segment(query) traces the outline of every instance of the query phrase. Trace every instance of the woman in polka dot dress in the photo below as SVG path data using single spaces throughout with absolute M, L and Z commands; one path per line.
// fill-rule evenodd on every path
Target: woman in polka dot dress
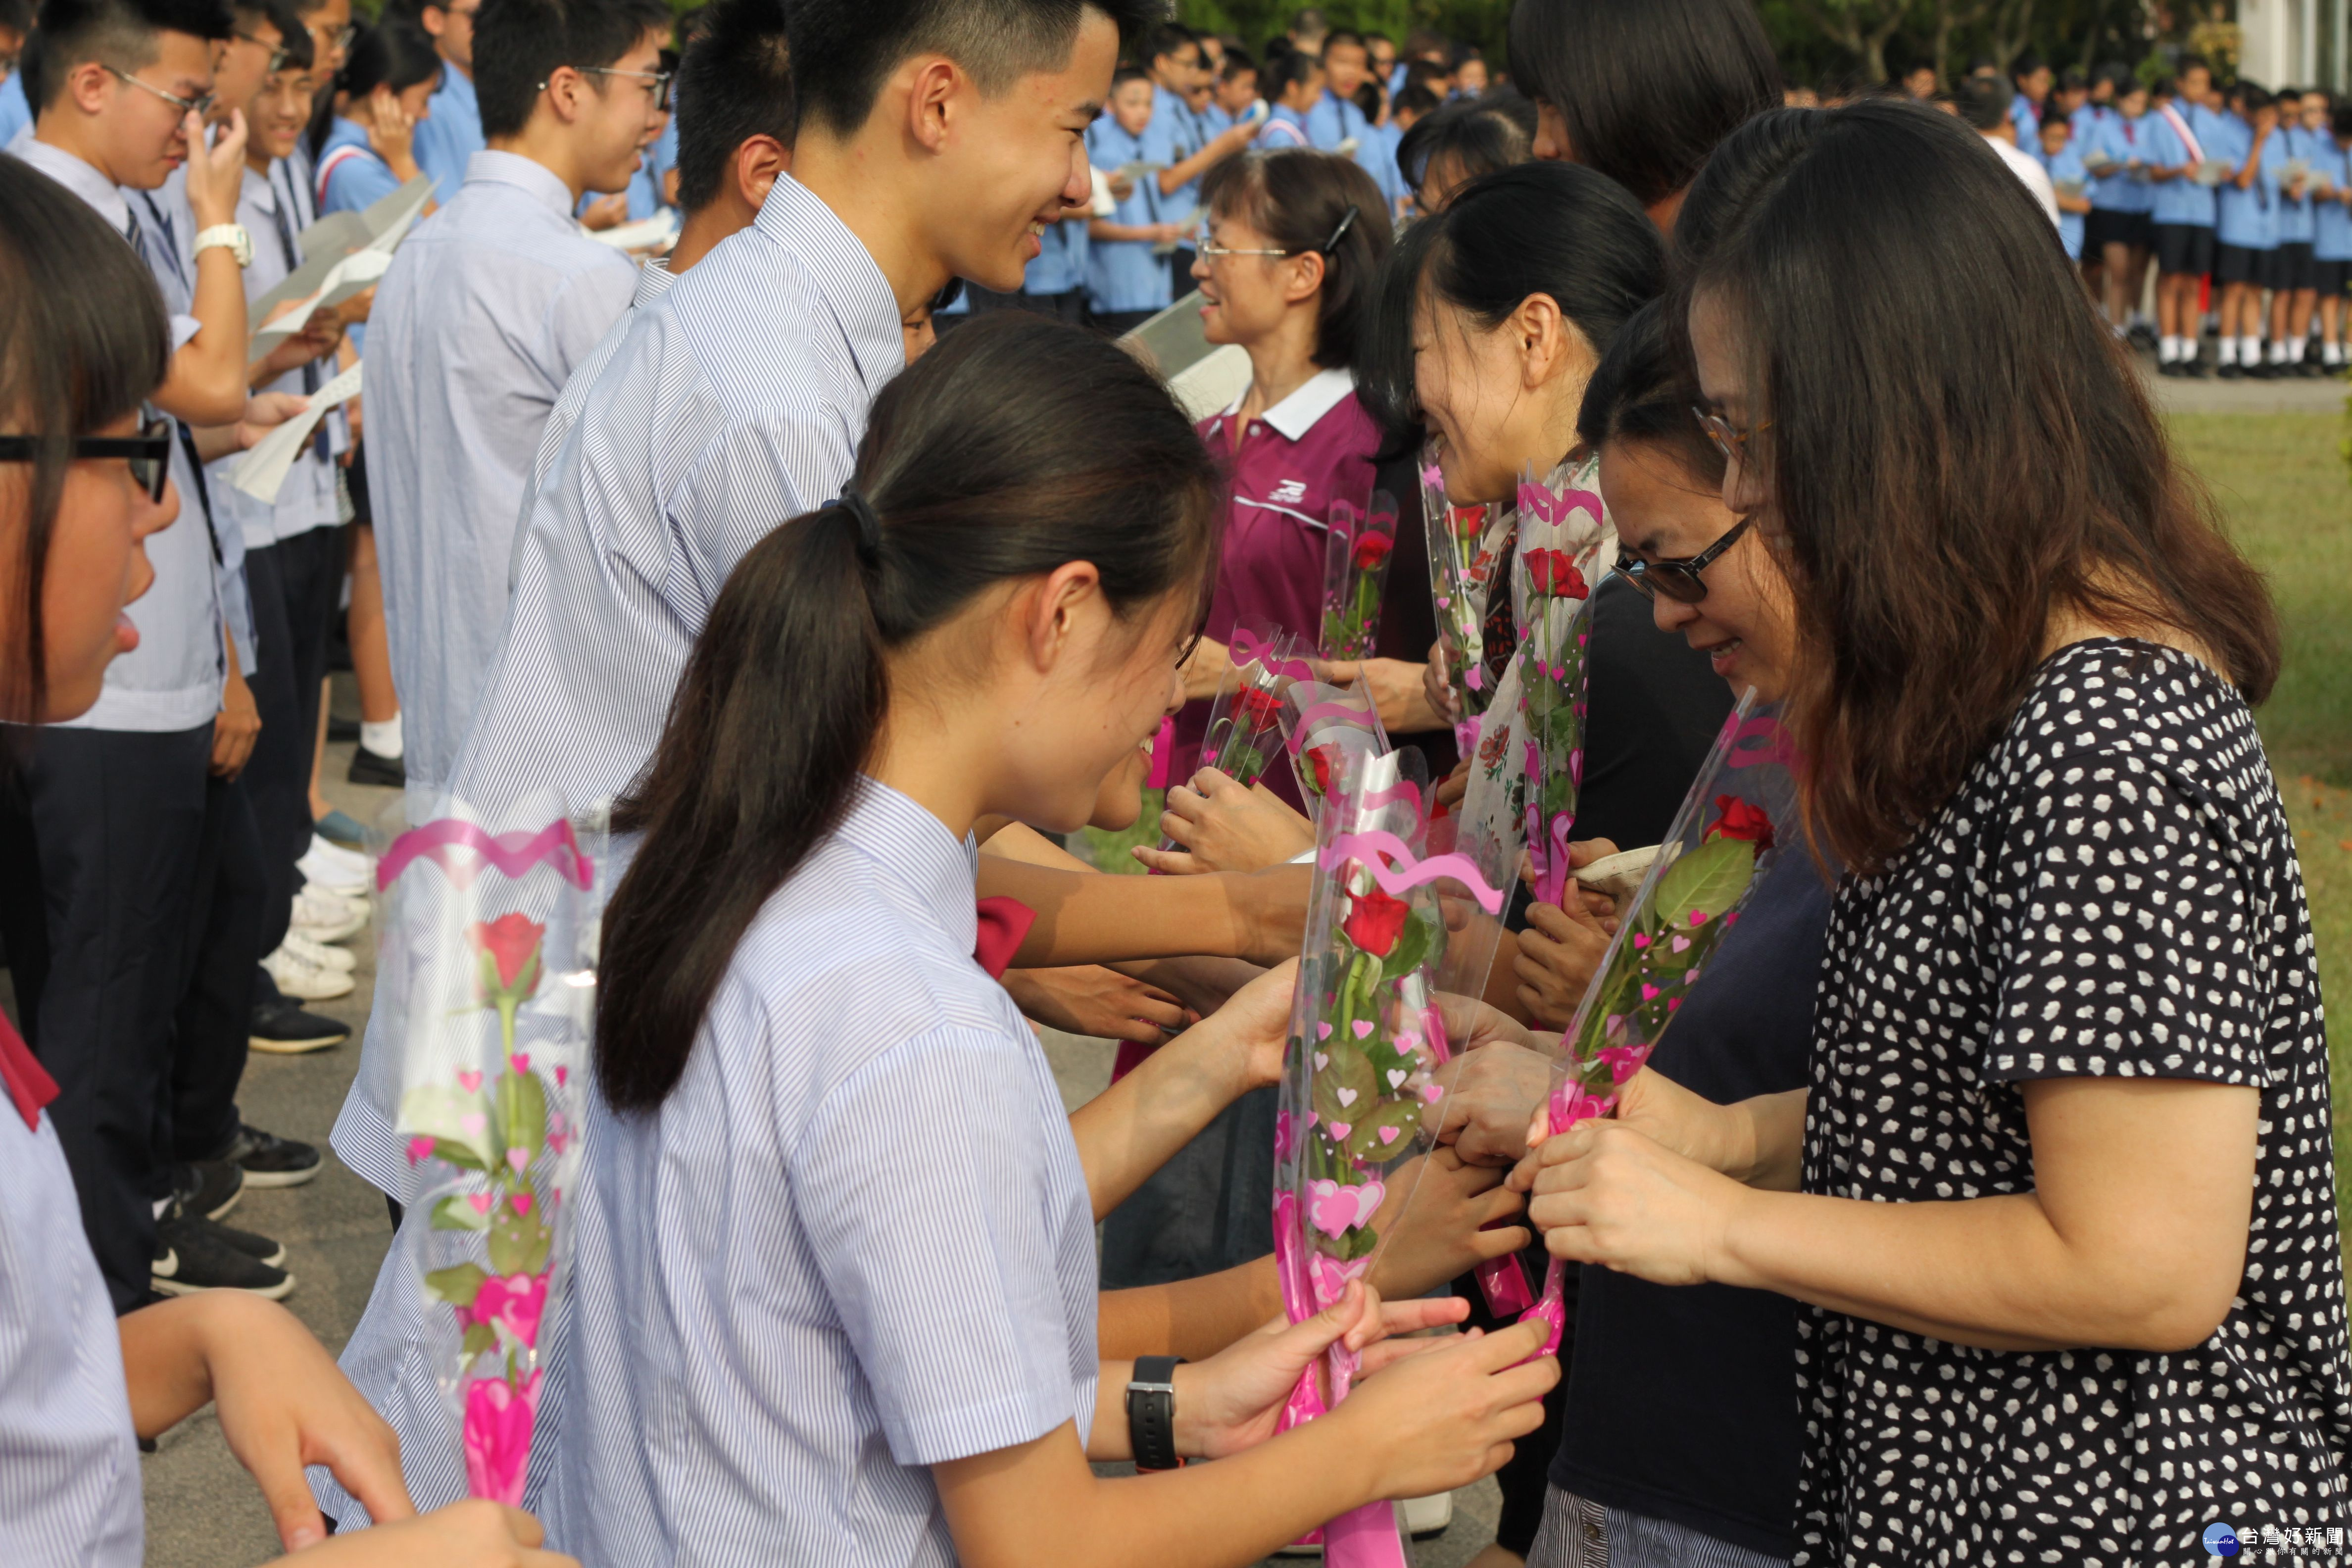
M 2290 833 L 2250 713 L 2278 671 L 2278 630 L 2261 581 L 2221 535 L 2021 186 L 1949 119 L 1876 100 L 1837 111 L 1770 112 L 1727 141 L 1693 191 L 1679 225 L 1685 316 L 1709 423 L 1730 458 L 1725 502 L 1765 531 L 1788 579 L 1802 638 L 1788 712 L 1806 763 L 1810 831 L 1843 865 L 1817 999 L 1810 1089 L 1717 1109 L 1670 1092 L 1631 1097 L 1637 1110 L 1548 1142 L 1518 1173 L 1554 1253 L 1674 1284 L 1711 1280 L 1778 1290 L 1806 1303 L 1794 1377 L 1808 1438 L 1796 1518 L 1798 1563 L 2205 1563 L 2209 1525 L 2284 1537 L 2261 1562 L 2345 1563 L 2352 1389 L 2331 1155 L 2327 1064 L 2311 929 Z

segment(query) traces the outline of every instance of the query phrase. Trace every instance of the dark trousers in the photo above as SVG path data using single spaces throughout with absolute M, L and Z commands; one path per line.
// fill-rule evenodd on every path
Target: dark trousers
M 205 826 L 212 724 L 163 733 L 54 729 L 13 734 L 23 750 L 22 797 L 10 805 L 0 837 L 0 910 L 26 1036 L 61 1091 L 50 1110 L 75 1182 L 87 1235 L 118 1312 L 137 1305 L 148 1290 L 156 1242 L 152 1204 L 168 1194 L 169 1172 L 160 1158 L 185 952 Z
M 1192 276 L 1192 268 L 1197 258 L 1196 249 L 1190 246 L 1180 246 L 1171 253 L 1169 259 L 1171 278 L 1171 300 L 1181 300 L 1198 288 L 1198 284 Z
M 1229 1106 L 1103 1220 L 1100 1286 L 1107 1290 L 1158 1285 L 1223 1270 L 1272 1252 L 1273 1164 L 1266 1152 L 1272 1147 L 1279 1091 L 1268 1088 L 1251 1091 Z
M 247 557 L 257 644 L 252 689 L 262 728 L 242 778 L 250 797 L 265 886 L 258 953 L 271 952 L 285 940 L 299 879 L 294 865 L 308 849 L 313 833 L 310 789 L 329 637 L 346 563 L 342 531 L 324 526 L 249 552 Z
M 182 978 L 162 1156 L 170 1162 L 216 1158 L 236 1136 L 241 1122 L 236 1095 L 247 1063 L 268 887 L 263 855 L 247 784 L 247 773 L 235 781 L 209 778 L 192 911 L 181 969 Z

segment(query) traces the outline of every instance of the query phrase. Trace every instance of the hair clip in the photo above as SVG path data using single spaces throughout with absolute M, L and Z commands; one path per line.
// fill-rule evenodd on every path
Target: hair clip
M 1351 203 L 1328 239 L 1319 248 L 1320 252 L 1327 255 L 1332 254 L 1359 216 L 1359 207 Z

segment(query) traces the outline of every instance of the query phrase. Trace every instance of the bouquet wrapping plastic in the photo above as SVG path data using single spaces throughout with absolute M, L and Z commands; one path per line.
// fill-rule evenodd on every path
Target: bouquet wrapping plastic
M 1613 1112 L 1621 1087 L 1643 1068 L 1726 935 L 1736 926 L 1755 887 L 1784 854 L 1801 854 L 1791 752 L 1776 716 L 1758 711 L 1752 689 L 1736 706 L 1680 810 L 1657 858 L 1622 912 L 1621 923 L 1563 1037 L 1564 1054 L 1545 1110 L 1546 1135 L 1557 1135 L 1580 1121 Z M 1531 1311 L 1551 1324 L 1545 1353 L 1557 1349 L 1563 1328 L 1563 1263 L 1554 1258 L 1548 1269 L 1544 1293 Z
M 1355 660 L 1373 657 L 1381 615 L 1382 595 L 1397 532 L 1398 510 L 1393 498 L 1386 492 L 1373 491 L 1367 510 L 1337 499 L 1331 503 L 1328 516 L 1320 656 L 1325 658 Z
M 1301 677 L 1294 673 L 1285 685 L 1280 723 L 1285 745 L 1310 816 L 1319 820 L 1324 801 L 1357 761 L 1387 752 L 1391 747 L 1366 685 L 1340 688 L 1313 678 L 1312 672 Z
M 1256 783 L 1282 752 L 1283 696 L 1289 681 L 1313 670 L 1299 656 L 1298 638 L 1274 626 L 1246 624 L 1235 627 L 1229 647 L 1231 662 L 1214 698 L 1193 771 L 1213 767 L 1244 786 Z M 1173 852 L 1183 847 L 1171 838 L 1163 837 L 1160 848 Z M 1187 783 L 1192 774 L 1189 772 L 1171 776 L 1171 784 Z
M 1616 541 L 1597 490 L 1595 467 L 1589 463 L 1573 468 L 1564 464 L 1544 479 L 1524 472 L 1517 487 L 1518 535 L 1514 585 L 1516 616 L 1523 634 L 1517 656 L 1518 696 L 1527 739 L 1525 834 L 1537 901 L 1559 905 L 1570 868 L 1568 845 L 1580 795 L 1587 704 L 1587 657 L 1591 633 L 1592 584 L 1613 565 Z
M 1496 505 L 1451 507 L 1445 498 L 1442 476 L 1433 454 L 1425 451 L 1421 474 L 1433 611 L 1447 664 L 1448 683 L 1461 715 L 1454 723 L 1460 754 L 1470 755 L 1478 745 L 1482 717 L 1493 697 L 1484 629 L 1496 570 L 1512 527 L 1511 513 Z
M 1420 753 L 1411 750 L 1356 759 L 1325 799 L 1318 831 L 1317 872 L 1295 997 L 1276 1131 L 1274 1223 L 1278 1278 L 1293 1321 L 1326 1309 L 1370 1268 L 1382 1242 L 1378 1219 L 1401 1211 L 1422 1166 L 1407 1163 L 1427 1152 L 1445 1090 L 1439 1073 L 1452 1057 L 1434 979 L 1452 944 L 1481 935 L 1456 936 L 1447 922 L 1445 901 L 1464 899 L 1496 915 L 1504 894 L 1463 857 L 1424 855 L 1427 788 Z M 1392 1505 L 1381 1501 L 1333 1521 L 1319 1532 L 1328 1560 L 1342 1568 L 1400 1568 L 1404 1555 Z M 1336 1347 L 1304 1373 L 1279 1419 L 1284 1429 L 1320 1415 L 1345 1397 L 1356 1370 L 1354 1357 Z
M 392 994 L 404 1048 L 397 1130 L 424 1180 L 416 1204 L 425 1223 L 407 1227 L 425 1305 L 425 1349 L 459 1429 L 469 1495 L 519 1505 L 528 1475 L 541 1390 L 541 1331 L 569 1282 L 569 1194 L 576 1173 L 601 907 L 602 816 L 578 826 L 545 795 L 505 819 L 517 825 L 494 832 L 459 805 L 394 839 L 376 868 L 377 889 L 388 897 L 382 994 Z

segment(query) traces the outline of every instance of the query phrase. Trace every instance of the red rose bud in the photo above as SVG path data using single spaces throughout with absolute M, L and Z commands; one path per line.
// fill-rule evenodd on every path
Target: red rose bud
M 1532 584 L 1538 593 L 1549 596 L 1582 599 L 1590 596 L 1589 587 L 1569 554 L 1557 550 L 1538 549 L 1528 552 L 1527 557 Z
M 1334 749 L 1328 745 L 1310 748 L 1301 755 L 1306 765 L 1307 786 L 1318 796 L 1327 795 L 1332 784 Z
M 1245 730 L 1255 731 L 1272 725 L 1279 715 L 1280 699 L 1271 691 L 1258 686 L 1244 686 L 1236 690 L 1234 705 L 1234 715 L 1238 726 Z
M 1393 546 L 1392 537 L 1381 533 L 1368 532 L 1357 540 L 1354 548 L 1353 563 L 1358 569 L 1368 571 L 1377 569 L 1386 559 Z
M 1706 832 L 1707 838 L 1722 837 L 1745 840 L 1752 843 L 1759 853 L 1773 847 L 1774 832 L 1769 816 L 1763 810 L 1729 794 L 1715 797 L 1719 818 Z
M 491 959 L 499 990 L 511 992 L 527 977 L 530 983 L 522 987 L 523 996 L 536 990 L 537 979 L 533 965 L 546 928 L 518 912 L 511 912 L 488 922 L 478 922 L 469 927 L 468 937 L 478 952 Z
M 1352 898 L 1349 913 L 1341 927 L 1348 939 L 1360 951 L 1384 959 L 1393 949 L 1411 911 L 1407 904 L 1375 887 Z

